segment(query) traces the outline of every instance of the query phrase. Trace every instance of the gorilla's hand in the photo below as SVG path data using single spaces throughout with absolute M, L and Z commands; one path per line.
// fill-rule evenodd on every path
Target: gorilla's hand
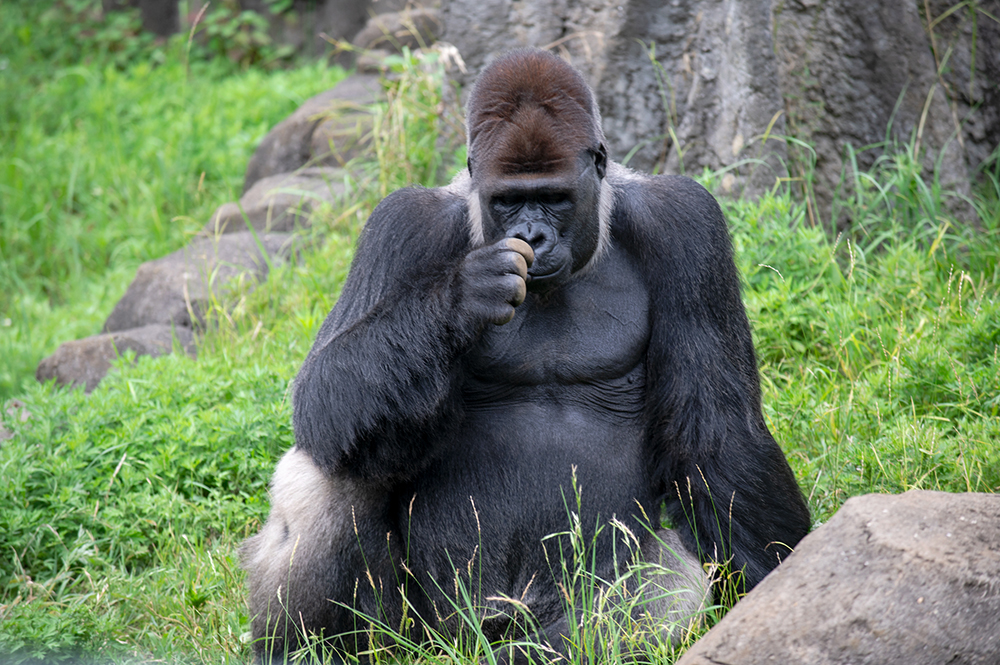
M 457 276 L 462 296 L 461 301 L 462 313 L 472 318 L 479 324 L 488 322 L 501 325 L 513 320 L 515 307 L 525 300 L 527 271 L 534 259 L 534 252 L 528 243 L 518 238 L 505 238 L 497 243 L 474 250 L 467 255 L 459 269 Z

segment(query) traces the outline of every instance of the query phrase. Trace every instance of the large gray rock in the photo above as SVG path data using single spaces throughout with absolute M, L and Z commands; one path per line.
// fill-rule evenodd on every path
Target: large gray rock
M 288 232 L 309 226 L 312 211 L 323 203 L 333 203 L 345 193 L 344 171 L 336 168 L 310 167 L 291 173 L 266 177 L 256 182 L 241 198 L 238 204 L 232 202 L 224 204 L 217 210 L 202 232 L 207 235 L 212 235 L 245 231 L 248 223 L 258 232 Z
M 782 663 L 876 665 L 1000 664 L 1000 495 L 911 491 L 898 496 L 873 495 L 851 498 L 830 521 L 802 540 L 791 555 L 740 602 L 679 661 L 678 665 Z
M 958 116 L 953 116 L 944 87 L 940 85 L 931 43 L 916 2 L 879 3 L 868 0 L 845 0 L 834 3 L 804 1 L 775 4 L 774 20 L 779 68 L 791 135 L 814 146 L 816 162 L 816 195 L 820 212 L 827 212 L 843 171 L 848 172 L 844 183 L 849 189 L 852 179 L 844 148 L 850 143 L 856 150 L 885 141 L 887 136 L 901 148 L 906 147 L 913 137 L 919 137 L 919 146 L 925 150 L 924 165 L 929 176 L 938 161 L 941 184 L 965 194 L 969 192 L 969 172 Z M 884 150 L 876 149 L 858 153 L 858 166 L 866 171 Z M 805 153 L 798 160 L 796 175 L 802 175 Z
M 210 238 L 200 238 L 176 252 L 141 265 L 133 281 L 106 321 L 102 332 L 115 332 L 155 324 L 192 328 L 201 325 L 212 297 L 223 298 L 226 291 L 238 277 L 248 278 L 254 283 L 265 280 L 268 273 L 268 262 L 257 243 L 258 239 L 271 260 L 287 257 L 292 248 L 293 235 L 285 234 L 263 234 L 256 238 L 250 231 Z
M 175 344 L 191 356 L 195 355 L 194 337 L 190 328 L 157 324 L 111 333 L 107 333 L 64 343 L 50 356 L 42 360 L 36 371 L 37 381 L 44 382 L 53 379 L 60 385 L 83 385 L 86 392 L 91 392 L 106 375 L 112 363 L 126 351 L 131 349 L 138 356 L 159 356 L 172 352 Z
M 239 0 L 240 8 L 255 10 L 269 21 L 269 35 L 275 43 L 293 47 L 297 52 L 310 56 L 322 56 L 331 49 L 331 42 L 342 41 L 349 42 L 364 26 L 371 15 L 398 11 L 409 5 L 422 4 L 411 0 L 319 0 L 295 1 L 289 9 L 274 15 L 271 10 L 272 3 L 262 0 Z M 189 6 L 195 6 L 196 0 L 190 0 Z
M 431 8 L 419 7 L 398 12 L 390 12 L 373 16 L 368 21 L 365 26 L 352 40 L 353 45 L 362 50 L 379 49 L 383 50 L 401 52 L 404 46 L 412 50 L 427 47 L 434 43 L 443 31 L 443 25 L 438 11 Z
M 337 166 L 344 166 L 352 159 L 361 155 L 370 149 L 372 144 L 373 115 L 366 110 L 348 106 L 344 106 L 321 121 L 310 137 L 310 152 L 312 161 L 316 163 Z M 369 72 L 379 71 L 373 68 Z
M 357 125 L 359 120 L 356 116 L 369 116 L 363 109 L 381 97 L 381 91 L 378 76 L 367 74 L 355 74 L 344 79 L 333 88 L 309 99 L 290 116 L 273 128 L 259 144 L 248 164 L 244 184 L 244 194 L 258 181 L 267 177 L 293 172 L 307 165 L 322 163 L 336 164 L 339 160 L 330 158 L 331 149 L 327 146 L 324 154 L 314 154 L 313 133 L 319 125 L 330 118 L 342 118 L 355 115 L 352 125 Z M 318 146 L 322 148 L 327 142 L 319 142 Z
M 959 7 L 960 11 L 952 11 L 957 5 L 950 0 L 932 0 L 928 4 L 935 27 L 931 51 L 937 62 L 946 60 L 941 83 L 953 105 L 953 120 L 960 120 L 962 125 L 961 143 L 966 151 L 968 164 L 972 167 L 980 166 L 1000 144 L 1000 22 L 1000 0 L 984 0 L 967 7 Z

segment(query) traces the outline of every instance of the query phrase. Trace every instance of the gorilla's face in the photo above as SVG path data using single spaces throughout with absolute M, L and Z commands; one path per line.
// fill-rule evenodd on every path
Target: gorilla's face
M 534 260 L 528 273 L 527 288 L 530 292 L 544 293 L 565 283 L 573 273 L 583 268 L 597 250 L 600 238 L 599 199 L 606 158 L 602 151 L 582 150 L 574 170 L 551 173 L 530 173 L 495 177 L 478 187 L 485 236 L 488 243 L 505 237 L 522 239 L 534 249 Z

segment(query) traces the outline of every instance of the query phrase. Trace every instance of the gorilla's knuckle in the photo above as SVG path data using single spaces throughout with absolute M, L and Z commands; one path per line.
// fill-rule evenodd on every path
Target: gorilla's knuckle
M 516 253 L 512 255 L 512 261 L 514 270 L 522 279 L 526 278 L 528 267 L 524 257 L 520 254 Z
M 511 295 L 508 301 L 513 305 L 516 306 L 520 305 L 525 300 L 527 291 L 526 288 L 526 283 L 524 279 L 518 276 L 510 276 L 507 282 Z
M 507 307 L 497 309 L 492 319 L 492 322 L 497 325 L 504 325 L 510 322 L 514 318 L 516 311 L 513 306 L 505 306 Z

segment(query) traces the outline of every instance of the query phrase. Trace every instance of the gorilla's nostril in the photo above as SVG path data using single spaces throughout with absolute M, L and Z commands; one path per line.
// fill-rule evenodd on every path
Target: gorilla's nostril
M 536 250 L 549 243 L 550 234 L 546 232 L 546 226 L 528 222 L 519 225 L 510 230 L 508 235 L 523 240 Z

